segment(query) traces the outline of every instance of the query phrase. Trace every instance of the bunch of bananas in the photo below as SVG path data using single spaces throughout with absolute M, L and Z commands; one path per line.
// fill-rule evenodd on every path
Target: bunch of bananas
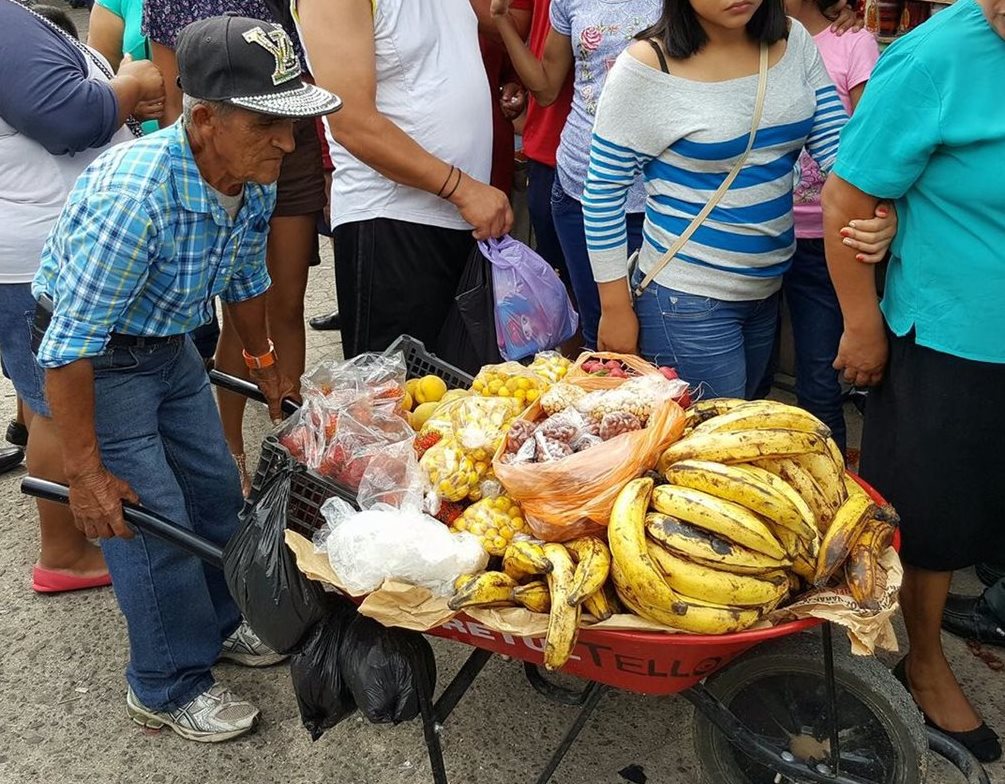
M 710 634 L 741 630 L 807 585 L 826 585 L 843 566 L 849 589 L 860 605 L 874 609 L 879 559 L 893 536 L 895 517 L 890 510 L 880 510 L 854 480 L 846 480 L 843 459 L 826 426 L 802 409 L 776 402 L 720 399 L 696 403 L 688 412 L 689 433 L 663 453 L 658 468 L 667 483 L 654 487 L 651 480 L 638 480 L 626 487 L 613 511 L 609 528 L 615 584 L 623 602 L 643 617 L 683 630 Z
M 532 612 L 550 615 L 544 651 L 544 664 L 550 670 L 560 669 L 571 656 L 577 638 L 581 615 L 584 610 L 598 620 L 605 620 L 620 610 L 612 585 L 608 581 L 611 563 L 611 554 L 605 542 L 597 536 L 585 536 L 563 544 L 538 542 L 525 538 L 512 541 L 503 554 L 501 571 L 492 571 L 460 577 L 455 585 L 455 593 L 449 602 L 450 608 L 456 610 L 472 607 L 522 606 Z

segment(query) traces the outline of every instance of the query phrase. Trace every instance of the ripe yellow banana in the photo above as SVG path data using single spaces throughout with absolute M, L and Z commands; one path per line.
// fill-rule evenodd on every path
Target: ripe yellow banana
M 668 483 L 698 490 L 728 501 L 735 502 L 775 524 L 799 533 L 807 528 L 805 512 L 810 512 L 800 498 L 798 504 L 793 500 L 799 496 L 792 491 L 785 493 L 773 483 L 755 475 L 741 466 L 732 466 L 707 461 L 687 460 L 672 465 L 665 474 Z
M 802 579 L 810 582 L 814 581 L 820 542 L 819 534 L 813 529 L 811 537 L 804 537 L 782 528 L 777 528 L 776 532 L 787 551 L 792 561 L 792 571 Z
M 654 484 L 650 477 L 629 481 L 619 494 L 613 506 L 608 528 L 608 534 L 612 557 L 611 575 L 619 596 L 624 603 L 642 617 L 669 625 L 676 621 L 679 614 L 672 610 L 677 598 L 664 579 L 658 566 L 649 555 L 645 534 L 646 513 Z
M 878 561 L 889 546 L 893 538 L 895 527 L 888 522 L 874 518 L 867 523 L 862 533 L 852 547 L 845 564 L 845 577 L 852 596 L 861 607 L 870 610 L 878 610 L 879 606 L 875 597 L 877 580 L 880 569 Z
M 518 582 L 540 575 L 544 575 L 551 571 L 552 565 L 545 556 L 542 544 L 528 540 L 517 540 L 510 543 L 504 552 L 502 565 L 504 572 Z
M 582 603 L 583 610 L 598 620 L 606 620 L 621 611 L 616 592 L 611 582 L 607 582 L 602 588 L 589 596 Z
M 551 598 L 549 589 L 545 580 L 535 580 L 513 588 L 512 597 L 514 601 L 532 612 L 539 613 L 549 613 L 551 606 Z
M 735 407 L 726 414 L 709 419 L 694 428 L 694 433 L 773 429 L 783 429 L 813 433 L 827 439 L 831 434 L 830 429 L 810 413 L 801 408 L 770 400 L 758 400 L 746 402 Z
M 573 651 L 577 638 L 581 611 L 579 606 L 571 606 L 568 599 L 575 571 L 575 566 L 569 553 L 562 544 L 549 543 L 544 545 L 545 555 L 552 564 L 553 570 L 546 575 L 551 599 L 551 605 L 544 654 L 544 665 L 550 671 L 559 669 L 567 662 Z
M 754 464 L 737 464 L 736 468 L 747 472 L 756 479 L 769 486 L 788 499 L 789 503 L 797 509 L 803 521 L 803 525 L 790 529 L 804 536 L 815 535 L 818 531 L 815 515 L 810 507 L 789 483 L 774 473 Z M 784 521 L 778 520 L 776 522 L 784 525 Z
M 779 559 L 784 558 L 785 552 L 780 543 L 765 523 L 743 506 L 691 488 L 672 485 L 660 485 L 654 489 L 651 503 L 657 511 L 677 518 L 760 553 Z
M 645 530 L 652 539 L 672 552 L 698 562 L 738 574 L 758 574 L 791 567 L 791 561 L 773 558 L 731 542 L 665 514 L 654 512 L 645 516 Z
M 812 511 L 819 531 L 823 533 L 827 530 L 836 512 L 828 503 L 823 492 L 813 477 L 796 460 L 788 458 L 775 458 L 755 461 L 755 465 L 775 474 L 788 483 L 803 499 Z
M 812 452 L 823 453 L 827 450 L 826 440 L 817 434 L 785 429 L 764 429 L 758 430 L 693 433 L 673 444 L 663 453 L 658 462 L 658 471 L 664 474 L 669 466 L 682 460 L 697 459 L 734 464 Z
M 842 477 L 845 475 L 846 465 L 846 461 L 844 456 L 835 440 L 832 437 L 827 440 L 827 447 L 828 453 L 836 466 L 838 466 Z
M 734 408 L 747 402 L 743 399 L 731 398 L 712 398 L 696 401 L 685 411 L 685 425 L 689 428 L 695 427 L 712 418 L 726 414 Z
M 859 494 L 855 493 L 851 495 L 838 511 L 824 537 L 820 547 L 814 583 L 818 585 L 824 585 L 842 565 L 869 522 L 879 511 L 876 505 L 865 493 Z
M 809 453 L 789 458 L 797 463 L 813 478 L 820 489 L 829 508 L 834 513 L 847 498 L 847 491 L 844 481 L 844 469 L 843 464 L 835 464 L 830 454 Z
M 676 592 L 700 601 L 726 606 L 745 607 L 762 607 L 779 602 L 788 592 L 788 578 L 785 571 L 779 570 L 758 576 L 740 575 L 723 571 L 676 556 L 653 542 L 649 542 L 648 548 L 650 556 L 660 567 L 668 584 Z
M 581 604 L 589 596 L 601 589 L 607 580 L 609 574 L 611 555 L 606 543 L 597 536 L 584 536 L 565 543 L 576 564 L 574 577 L 570 588 L 568 600 L 572 606 Z
M 620 599 L 626 607 L 641 617 L 687 632 L 706 635 L 718 635 L 742 631 L 757 621 L 761 614 L 761 610 L 750 608 L 727 607 L 699 601 L 674 593 L 674 600 L 669 611 L 660 604 L 653 604 L 642 598 L 622 573 L 620 565 L 616 559 L 612 565 L 612 572 Z
M 452 610 L 459 610 L 466 607 L 479 606 L 503 606 L 512 604 L 512 590 L 517 587 L 517 583 L 510 577 L 503 572 L 489 571 L 477 575 L 461 585 L 448 602 L 448 607 Z

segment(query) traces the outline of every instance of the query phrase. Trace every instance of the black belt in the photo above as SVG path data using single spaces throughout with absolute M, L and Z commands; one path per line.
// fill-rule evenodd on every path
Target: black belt
M 111 348 L 121 347 L 128 348 L 142 348 L 155 346 L 183 340 L 185 335 L 157 336 L 137 336 L 112 332 L 110 336 L 107 346 Z M 53 304 L 51 298 L 46 294 L 42 294 L 37 303 L 33 327 L 32 344 L 33 353 L 37 354 L 38 348 L 51 320 L 53 311 Z
M 115 347 L 138 348 L 150 347 L 183 340 L 185 335 L 159 336 L 137 336 L 118 333 L 111 333 L 107 346 L 115 349 Z

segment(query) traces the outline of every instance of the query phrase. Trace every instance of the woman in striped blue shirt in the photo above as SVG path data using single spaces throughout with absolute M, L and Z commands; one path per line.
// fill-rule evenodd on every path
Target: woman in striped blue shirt
M 825 173 L 831 168 L 847 115 L 810 36 L 799 23 L 786 17 L 782 0 L 664 0 L 662 19 L 619 57 L 608 78 L 597 113 L 583 203 L 587 245 L 602 304 L 598 348 L 640 354 L 660 365 L 674 365 L 685 379 L 704 386 L 707 395 L 750 397 L 764 374 L 772 351 L 778 314 L 781 280 L 796 247 L 793 223 L 793 168 L 804 146 Z M 769 71 L 763 112 L 752 150 L 735 182 L 695 234 L 632 306 L 627 275 L 625 200 L 633 181 L 641 171 L 646 191 L 644 238 L 633 287 L 649 272 L 705 205 L 747 146 L 757 90 L 760 44 L 768 45 Z

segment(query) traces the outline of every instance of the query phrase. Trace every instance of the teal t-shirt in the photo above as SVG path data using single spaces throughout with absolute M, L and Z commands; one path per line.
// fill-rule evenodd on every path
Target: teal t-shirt
M 959 357 L 985 362 L 1005 363 L 1005 86 L 1005 40 L 994 31 L 977 0 L 960 0 L 894 44 L 882 55 L 853 117 L 842 133 L 835 174 L 864 192 L 880 198 L 895 199 L 900 221 L 898 234 L 894 242 L 882 308 L 889 327 L 900 337 L 914 329 L 918 344 Z
M 150 55 L 147 37 L 143 35 L 141 28 L 143 11 L 143 0 L 97 0 L 98 4 L 122 19 L 124 24 L 122 54 L 130 54 L 134 60 L 141 60 L 150 59 Z M 156 132 L 160 126 L 157 121 L 143 122 L 143 129 L 146 134 Z

